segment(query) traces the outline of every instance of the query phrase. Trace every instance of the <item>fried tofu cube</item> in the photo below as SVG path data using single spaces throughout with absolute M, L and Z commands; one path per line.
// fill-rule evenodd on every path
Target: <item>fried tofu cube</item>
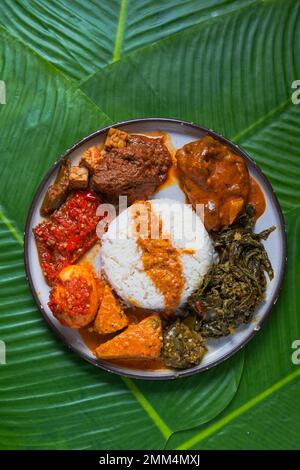
M 97 169 L 103 157 L 102 152 L 96 145 L 94 145 L 88 149 L 83 153 L 81 158 L 79 164 L 81 167 L 85 167 L 93 174 Z
M 97 358 L 109 360 L 120 359 L 125 360 L 129 359 L 132 360 L 157 359 L 160 355 L 162 344 L 162 325 L 161 320 L 158 314 L 154 314 L 147 317 L 137 324 L 129 325 L 127 329 L 112 339 L 100 345 L 95 351 Z
M 94 330 L 100 334 L 108 334 L 116 332 L 124 328 L 128 325 L 128 319 L 116 298 L 112 290 L 109 285 L 105 285 L 102 300 L 97 315 L 94 325 Z
M 69 189 L 73 190 L 82 189 L 86 189 L 88 185 L 88 169 L 84 167 L 74 166 L 72 166 L 70 170 L 69 181 Z
M 127 140 L 128 134 L 125 132 L 115 128 L 110 128 L 107 135 L 105 143 L 105 147 L 106 149 L 117 148 L 117 149 L 125 147 L 127 143 Z

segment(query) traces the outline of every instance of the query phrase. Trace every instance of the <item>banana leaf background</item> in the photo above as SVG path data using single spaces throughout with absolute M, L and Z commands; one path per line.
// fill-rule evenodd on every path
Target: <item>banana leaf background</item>
M 300 337 L 300 241 L 300 107 L 291 101 L 293 80 L 300 79 L 300 2 L 296 0 L 76 0 L 1 0 L 0 5 L 0 78 L 6 85 L 6 104 L 0 104 L 0 205 L 0 340 L 6 343 L 6 364 L 0 364 L 0 449 L 297 449 L 300 445 L 300 368 L 292 362 L 292 343 Z M 196 122 L 213 129 L 238 143 L 254 158 L 272 183 L 284 212 L 288 237 L 289 261 L 281 295 L 264 327 L 244 350 L 212 370 L 186 379 L 164 382 L 149 382 L 129 380 L 98 370 L 67 350 L 47 327 L 33 301 L 24 275 L 22 242 L 25 218 L 33 195 L 42 177 L 61 153 L 78 140 L 93 131 L 117 120 L 153 116 L 175 117 Z

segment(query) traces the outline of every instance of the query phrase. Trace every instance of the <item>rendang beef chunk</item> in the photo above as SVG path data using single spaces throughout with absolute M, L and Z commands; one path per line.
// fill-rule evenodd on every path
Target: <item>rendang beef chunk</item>
M 130 135 L 116 129 L 110 129 L 102 154 L 103 157 L 91 181 L 92 188 L 103 195 L 112 202 L 118 202 L 118 196 L 128 196 L 128 203 L 130 204 L 139 199 L 145 200 L 151 197 L 159 185 L 163 183 L 166 179 L 168 170 L 172 163 L 171 156 L 164 142 L 163 138 L 153 138 L 142 135 Z
M 204 223 L 207 230 L 212 230 L 217 231 L 223 226 L 231 225 L 244 208 L 249 199 L 251 184 L 250 178 L 247 166 L 243 157 L 236 154 L 230 150 L 231 149 L 208 134 L 199 140 L 188 143 L 176 152 L 177 164 L 181 183 L 190 203 L 196 208 L 198 204 L 204 204 Z

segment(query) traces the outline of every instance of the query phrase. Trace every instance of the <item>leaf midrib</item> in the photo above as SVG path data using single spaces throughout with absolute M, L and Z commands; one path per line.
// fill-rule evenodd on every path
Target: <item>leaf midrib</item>
M 210 17 L 191 26 L 186 27 L 181 30 L 171 34 L 165 38 L 145 44 L 137 49 L 133 50 L 121 57 L 121 54 L 117 60 L 113 60 L 114 63 L 120 60 L 124 60 L 128 57 L 133 56 L 138 53 L 142 53 L 144 49 L 145 50 L 150 47 L 154 47 L 158 44 L 163 44 L 168 41 L 171 41 L 175 38 L 179 36 L 183 36 L 195 30 L 195 31 L 204 28 L 208 22 L 215 22 L 220 20 L 220 18 L 222 19 L 228 15 L 232 15 L 234 13 L 241 12 L 242 10 L 251 8 L 256 5 L 260 5 L 262 2 L 262 0 L 253 0 L 253 3 L 247 4 L 225 12 L 219 15 Z M 99 73 L 112 65 L 110 62 L 103 67 L 100 67 L 89 74 L 89 75 L 78 82 L 78 85 L 80 88 L 87 82 Z M 271 2 L 277 2 L 281 0 L 267 0 Z M 120 15 L 119 20 L 120 22 Z
M 23 239 L 21 235 L 18 231 L 13 225 L 0 208 L 0 219 L 4 224 L 13 236 L 22 247 L 23 247 Z
M 280 104 L 272 109 L 264 115 L 259 118 L 254 122 L 247 127 L 243 129 L 234 136 L 229 139 L 233 141 L 238 141 L 243 137 L 248 134 L 254 129 L 257 129 L 262 124 L 275 114 L 283 112 L 288 106 L 292 104 L 290 96 L 289 98 L 280 103 Z
M 112 119 L 85 93 L 82 90 L 76 83 L 65 75 L 61 70 L 56 67 L 50 62 L 45 59 L 41 54 L 39 54 L 31 47 L 21 38 L 12 33 L 9 29 L 5 28 L 1 23 L 0 26 L 0 32 L 3 31 L 3 33 L 13 40 L 20 43 L 29 53 L 36 57 L 58 76 L 59 76 L 61 80 L 65 81 L 68 85 L 67 89 L 74 90 L 74 93 L 77 93 L 82 96 L 88 101 L 91 106 L 99 112 L 100 111 L 107 120 L 112 122 Z
M 121 52 L 123 40 L 125 24 L 126 15 L 127 11 L 127 0 L 121 0 L 120 10 L 117 27 L 113 55 L 113 62 L 115 62 L 120 59 Z
M 288 375 L 282 379 L 249 400 L 241 406 L 237 408 L 220 419 L 208 427 L 191 438 L 185 441 L 176 448 L 176 450 L 185 450 L 189 449 L 195 445 L 198 444 L 206 438 L 209 437 L 224 427 L 232 421 L 248 411 L 262 401 L 282 388 L 286 385 L 294 380 L 300 376 L 300 367 L 296 371 Z
M 126 377 L 122 377 L 123 381 L 132 393 L 138 402 L 153 421 L 164 437 L 167 441 L 173 433 L 173 432 L 160 416 L 155 409 L 145 397 L 137 386 L 135 382 Z

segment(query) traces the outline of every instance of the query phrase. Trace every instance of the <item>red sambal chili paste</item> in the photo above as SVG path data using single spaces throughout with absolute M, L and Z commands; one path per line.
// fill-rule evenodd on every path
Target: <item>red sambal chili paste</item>
M 94 192 L 88 190 L 86 191 L 77 191 L 72 194 L 63 205 L 50 216 L 48 220 L 39 224 L 33 229 L 42 270 L 47 282 L 51 285 L 56 276 L 64 267 L 75 262 L 97 242 L 96 227 L 100 219 L 96 212 L 101 200 Z

